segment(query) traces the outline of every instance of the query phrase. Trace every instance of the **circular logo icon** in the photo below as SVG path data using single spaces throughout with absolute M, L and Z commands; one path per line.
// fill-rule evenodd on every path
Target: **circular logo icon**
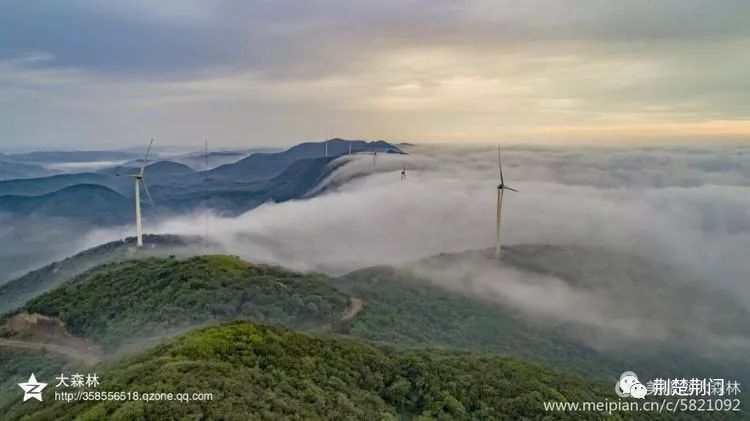
M 637 384 L 640 385 L 637 375 L 631 371 L 626 371 L 621 374 L 619 380 L 615 384 L 615 393 L 620 397 L 630 397 L 631 395 L 632 387 Z

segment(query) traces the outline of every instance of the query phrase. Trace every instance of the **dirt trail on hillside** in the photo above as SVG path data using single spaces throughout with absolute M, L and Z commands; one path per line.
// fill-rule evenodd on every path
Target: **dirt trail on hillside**
M 88 364 L 94 364 L 102 360 L 103 356 L 98 353 L 87 352 L 63 346 L 48 343 L 32 342 L 18 340 L 4 339 L 0 339 L 0 348 L 7 348 L 17 350 L 30 350 L 42 352 L 48 352 L 61 355 L 72 360 L 82 361 Z
M 362 299 L 351 297 L 350 302 L 342 317 L 341 316 L 341 321 L 347 321 L 351 320 L 355 317 L 362 311 L 364 306 L 364 302 Z

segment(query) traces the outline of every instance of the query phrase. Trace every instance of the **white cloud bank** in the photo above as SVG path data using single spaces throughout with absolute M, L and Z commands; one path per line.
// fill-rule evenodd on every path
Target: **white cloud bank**
M 581 247 L 592 251 L 607 250 L 611 256 L 622 257 L 609 278 L 605 269 L 578 283 L 550 276 L 534 275 L 512 268 L 489 269 L 480 262 L 442 272 L 428 271 L 434 281 L 450 288 L 457 288 L 550 320 L 607 329 L 621 338 L 659 339 L 670 335 L 699 337 L 725 350 L 748 349 L 750 336 L 736 317 L 750 304 L 750 288 L 746 284 L 750 269 L 750 153 L 741 149 L 669 149 L 628 151 L 589 149 L 508 148 L 504 154 L 505 181 L 521 191 L 504 196 L 504 245 L 532 244 Z M 403 263 L 430 255 L 491 247 L 494 241 L 497 170 L 494 149 L 452 149 L 419 147 L 409 156 L 381 155 L 373 165 L 372 156 L 360 156 L 331 174 L 322 193 L 311 198 L 275 204 L 269 203 L 235 218 L 210 217 L 209 235 L 229 252 L 252 261 L 270 262 L 297 269 L 340 273 L 371 265 Z M 205 215 L 198 214 L 170 219 L 146 230 L 161 233 L 204 235 Z M 633 257 L 668 268 L 669 278 L 638 279 L 647 268 L 626 267 Z M 596 258 L 572 253 L 571 261 L 557 262 L 567 268 L 591 264 Z M 124 232 L 93 232 L 91 245 L 105 238 L 120 237 Z M 702 301 L 701 290 L 718 292 Z M 401 165 L 406 165 L 407 179 L 401 182 Z M 731 294 L 733 303 L 721 303 Z

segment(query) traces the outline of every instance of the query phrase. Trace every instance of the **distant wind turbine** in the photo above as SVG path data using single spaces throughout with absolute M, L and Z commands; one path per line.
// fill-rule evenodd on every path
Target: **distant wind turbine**
M 134 180 L 135 212 L 136 224 L 136 229 L 137 247 L 143 247 L 143 231 L 141 213 L 140 190 L 141 183 L 152 207 L 155 205 L 146 185 L 144 172 L 148 161 L 148 156 L 151 148 L 154 141 L 153 138 L 150 142 L 144 157 L 139 173 L 131 175 Z
M 327 159 L 328 155 L 328 140 L 327 140 L 324 142 L 325 146 L 325 156 Z
M 495 254 L 498 259 L 501 253 L 501 233 L 502 211 L 502 200 L 504 191 L 507 190 L 518 192 L 516 189 L 509 187 L 504 184 L 500 151 L 500 147 L 498 145 L 498 164 L 500 179 L 500 183 L 497 187 L 497 205 L 496 228 L 496 243 Z

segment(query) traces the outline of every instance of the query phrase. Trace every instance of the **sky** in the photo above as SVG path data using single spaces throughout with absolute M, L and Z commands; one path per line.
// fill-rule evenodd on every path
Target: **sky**
M 337 137 L 418 142 L 561 142 L 576 143 L 743 142 L 750 138 L 750 54 L 750 3 L 740 0 L 633 0 L 627 2 L 584 0 L 523 1 L 519 0 L 383 0 L 376 2 L 326 1 L 205 1 L 183 0 L 98 2 L 86 0 L 52 1 L 5 0 L 0 18 L 0 148 L 107 148 L 141 145 L 152 137 L 164 145 L 201 145 L 204 140 L 227 147 L 284 146 L 307 140 Z

